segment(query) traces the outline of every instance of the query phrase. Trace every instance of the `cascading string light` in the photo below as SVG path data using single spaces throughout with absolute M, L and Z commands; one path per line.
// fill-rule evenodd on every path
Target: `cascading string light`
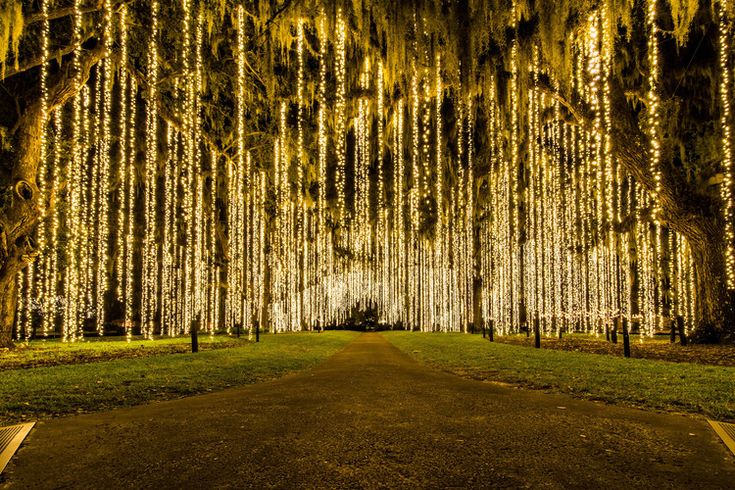
M 182 0 L 181 8 L 183 13 L 182 24 L 182 43 L 180 56 L 182 61 L 181 113 L 182 125 L 182 150 L 180 175 L 182 180 L 182 185 L 183 237 L 188 246 L 184 250 L 183 262 L 180 266 L 183 282 L 181 286 L 182 300 L 180 321 L 185 332 L 189 330 L 193 317 L 193 303 L 192 298 L 195 290 L 194 277 L 196 254 L 194 243 L 196 223 L 195 216 L 195 175 L 196 144 L 194 134 L 196 108 L 195 104 L 196 90 L 192 68 L 192 40 L 191 0 Z
M 319 278 L 329 277 L 331 271 L 328 270 L 326 254 L 331 252 L 329 240 L 330 235 L 327 230 L 325 213 L 327 205 L 326 198 L 326 187 L 327 145 L 328 141 L 326 129 L 327 99 L 326 87 L 327 67 L 327 48 L 326 16 L 322 12 L 319 22 L 319 70 L 318 93 L 318 164 L 317 205 L 317 234 L 318 238 L 316 270 Z M 323 329 L 325 318 L 323 314 L 326 307 L 325 292 L 321 283 L 326 281 L 320 281 L 320 288 L 317 297 L 319 302 L 316 306 L 318 312 L 317 325 Z
M 729 0 L 720 0 L 718 14 L 719 56 L 719 89 L 721 109 L 720 115 L 722 163 L 723 180 L 720 186 L 720 193 L 723 204 L 725 256 L 725 272 L 726 286 L 728 290 L 735 290 L 735 231 L 733 222 L 735 218 L 735 200 L 733 196 L 733 186 L 735 170 L 733 167 L 731 106 L 732 90 L 731 41 L 732 33 L 732 22 L 729 17 L 730 11 Z
M 148 93 L 146 121 L 145 188 L 145 232 L 143 256 L 143 280 L 141 302 L 141 327 L 143 335 L 148 339 L 152 339 L 154 332 L 155 313 L 157 308 L 158 286 L 158 249 L 156 241 L 157 215 L 157 176 L 156 178 L 158 159 L 157 147 L 158 115 L 157 85 L 158 81 L 158 22 L 159 4 L 156 0 L 151 3 L 151 22 L 148 52 L 147 77 Z
M 540 274 L 542 270 L 540 257 L 538 255 L 540 251 L 539 242 L 539 222 L 538 189 L 540 185 L 541 170 L 537 141 L 544 136 L 537 133 L 541 130 L 538 119 L 539 111 L 537 107 L 539 100 L 538 90 L 532 89 L 529 94 L 528 151 L 528 183 L 526 191 L 526 226 L 528 239 L 524 245 L 525 268 L 527 273 L 524 279 L 525 290 L 524 294 L 527 306 L 527 315 L 534 319 L 540 315 Z M 530 70 L 534 87 L 538 84 L 539 70 L 538 50 L 534 49 Z
M 437 304 L 442 306 L 446 304 L 445 296 L 447 288 L 446 277 L 448 246 L 446 242 L 443 190 L 443 180 L 444 174 L 442 148 L 442 116 L 443 88 L 441 70 L 441 55 L 437 52 L 435 63 L 435 118 L 436 182 L 435 192 L 437 213 L 436 245 L 434 259 L 434 269 L 438 268 L 438 278 L 435 273 L 435 280 L 439 281 L 438 295 L 435 300 Z M 445 325 L 444 312 L 440 312 L 440 324 Z
M 89 204 L 86 210 L 89 236 L 87 252 L 88 269 L 87 284 L 89 295 L 90 314 L 95 319 L 96 328 L 100 327 L 97 321 L 97 298 L 100 294 L 101 277 L 100 276 L 101 268 L 97 266 L 97 261 L 101 258 L 98 249 L 101 239 L 101 234 L 103 215 L 99 212 L 103 198 L 102 166 L 101 135 L 103 96 L 103 73 L 102 63 L 97 66 L 96 75 L 94 79 L 94 88 L 92 104 L 93 110 L 86 114 L 93 129 L 90 136 L 91 166 L 89 178 L 89 187 L 85 186 L 89 194 Z
M 346 156 L 346 35 L 346 26 L 343 18 L 342 9 L 338 7 L 336 22 L 335 70 L 336 86 L 335 113 L 335 149 L 337 161 L 336 182 L 338 214 L 339 221 L 343 226 L 347 221 L 347 212 L 345 200 L 345 178 Z
M 125 232 L 125 257 L 124 261 L 125 275 L 123 292 L 124 298 L 124 326 L 126 333 L 126 338 L 129 343 L 132 339 L 133 331 L 132 325 L 133 319 L 133 308 L 134 286 L 133 280 L 134 262 L 134 255 L 133 250 L 135 223 L 134 215 L 137 186 L 136 172 L 133 157 L 136 142 L 136 135 L 135 128 L 137 108 L 135 104 L 137 90 L 135 78 L 129 77 L 129 94 L 128 98 L 130 105 L 128 113 L 129 120 L 127 126 L 128 131 L 124 138 L 123 145 L 126 152 L 124 164 L 126 177 L 125 181 L 126 195 L 125 209 L 127 218 Z
M 610 92 L 614 42 L 608 5 L 593 13 L 573 42 L 573 92 L 594 111 L 594 130 L 563 126 L 559 101 L 537 88 L 539 74 L 548 77 L 555 91 L 559 82 L 544 67 L 538 47 L 528 67 L 517 40 L 510 46 L 507 121 L 494 98 L 486 105 L 489 150 L 487 178 L 476 173 L 481 167 L 474 148 L 477 109 L 473 86 L 456 89 L 457 123 L 449 129 L 443 115 L 442 52 L 429 57 L 429 44 L 414 44 L 407 94 L 400 95 L 386 84 L 383 60 L 363 52 L 355 65 L 356 101 L 354 114 L 355 156 L 354 204 L 345 194 L 347 157 L 347 26 L 341 10 L 337 12 L 335 52 L 335 174 L 338 212 L 333 216 L 344 242 L 332 244 L 328 214 L 327 33 L 323 14 L 318 21 L 319 57 L 315 205 L 310 207 L 309 125 L 307 34 L 305 21 L 299 19 L 296 32 L 297 69 L 295 139 L 288 139 L 288 101 L 281 102 L 274 156 L 273 188 L 276 202 L 272 233 L 268 231 L 268 173 L 245 148 L 246 76 L 244 8 L 237 6 L 237 156 L 202 155 L 203 10 L 194 18 L 188 13 L 193 1 L 182 0 L 184 43 L 179 52 L 184 74 L 173 82 L 180 128 L 159 119 L 157 49 L 159 5 L 154 2 L 146 76 L 146 102 L 138 109 L 139 94 L 134 78 L 121 69 L 116 93 L 111 61 L 103 61 L 72 104 L 69 125 L 71 152 L 65 178 L 72 183 L 66 190 L 67 249 L 59 256 L 58 212 L 40 231 L 39 244 L 54 252 L 20 277 L 19 327 L 25 337 L 32 335 L 35 307 L 42 304 L 44 333 L 53 328 L 56 281 L 61 278 L 65 300 L 62 333 L 65 340 L 80 339 L 85 322 L 95 320 L 99 332 L 105 320 L 108 288 L 123 305 L 128 340 L 132 338 L 134 296 L 139 290 L 142 335 L 183 333 L 201 318 L 212 335 L 221 323 L 227 330 L 270 320 L 276 331 L 301 330 L 348 319 L 352 308 L 376 308 L 381 321 L 403 324 L 407 329 L 466 331 L 470 322 L 492 320 L 496 333 L 518 332 L 524 315 L 529 324 L 537 318 L 545 332 L 608 330 L 616 318 L 641 320 L 640 332 L 652 335 L 666 314 L 683 317 L 687 328 L 695 323 L 696 299 L 692 256 L 685 239 L 644 214 L 649 205 L 659 208 L 660 186 L 647 193 L 612 158 L 612 117 Z M 730 27 L 721 28 L 721 88 L 725 182 L 722 187 L 725 217 L 732 215 L 730 117 Z M 135 146 L 137 111 L 145 111 L 145 156 L 142 189 L 143 268 L 135 264 L 136 193 Z M 226 194 L 227 271 L 217 265 L 218 184 Z M 121 135 L 116 173 L 118 208 L 112 208 L 111 126 L 115 124 Z M 57 164 L 53 169 L 40 169 L 39 188 L 51 197 L 59 190 Z M 41 164 L 56 159 L 63 126 L 60 111 L 53 113 L 54 158 L 48 157 L 44 132 Z M 660 123 L 648 118 L 652 163 L 659 159 Z M 118 44 L 123 61 L 127 58 L 126 11 L 122 6 Z M 649 83 L 652 93 L 661 84 L 656 46 Z M 111 0 L 105 0 L 105 42 L 111 42 Z M 624 212 L 635 217 L 631 232 L 616 232 Z M 106 272 L 111 237 L 119 250 L 111 273 Z M 481 279 L 480 317 L 475 315 L 475 279 Z M 658 46 L 655 17 L 648 24 L 650 44 Z M 484 206 L 475 195 L 480 183 L 490 191 Z M 158 128 L 168 150 L 158 163 Z M 220 272 L 227 283 L 220 320 Z M 658 111 L 658 99 L 649 99 L 649 118 Z M 436 222 L 427 230 L 428 218 L 435 203 Z M 447 171 L 447 161 L 456 161 L 457 174 Z M 404 142 L 404 115 L 411 134 Z M 636 248 L 637 268 L 627 255 Z M 75 29 L 81 25 L 81 11 L 75 15 Z M 444 145 L 443 135 L 456 132 Z M 668 275 L 670 294 L 663 290 Z M 209 175 L 201 168 L 209 160 Z M 111 234 L 113 214 L 117 231 Z
M 297 23 L 297 102 L 298 106 L 297 119 L 297 180 L 296 184 L 297 198 L 296 205 L 297 209 L 296 226 L 296 234 L 298 241 L 298 263 L 299 277 L 298 288 L 300 292 L 304 290 L 306 285 L 305 274 L 307 267 L 307 246 L 306 213 L 304 201 L 304 169 L 306 165 L 306 156 L 304 146 L 304 108 L 305 104 L 304 97 L 305 84 L 304 77 L 304 45 L 305 41 L 303 21 L 300 19 Z M 303 305 L 303 297 L 300 293 L 296 299 L 298 303 L 297 308 L 300 312 Z
M 94 242 L 93 237 L 97 230 L 95 224 L 96 214 L 95 209 L 91 204 L 95 191 L 93 179 L 98 165 L 93 166 L 92 170 L 89 169 L 90 161 L 94 162 L 92 151 L 95 145 L 94 139 L 98 135 L 93 125 L 97 122 L 91 109 L 93 104 L 91 83 L 83 87 L 82 112 L 81 122 L 82 132 L 81 144 L 82 150 L 81 161 L 82 171 L 81 187 L 82 191 L 81 208 L 83 226 L 81 235 L 82 253 L 82 265 L 84 276 L 84 280 L 80 294 L 80 302 L 82 306 L 82 315 L 80 319 L 79 329 L 83 340 L 84 324 L 90 316 L 93 300 L 93 287 L 95 278 L 94 269 Z
M 77 337 L 77 332 L 79 309 L 79 275 L 81 271 L 80 248 L 80 238 L 82 225 L 80 221 L 81 203 L 81 191 L 78 185 L 70 185 L 66 190 L 68 206 L 67 218 L 69 243 L 66 249 L 65 259 L 66 265 L 64 286 L 65 308 L 63 321 L 62 341 L 74 341 Z M 67 182 L 74 183 L 81 181 L 81 154 L 80 143 L 82 131 L 82 117 L 83 91 L 80 90 L 72 99 L 72 118 L 70 156 L 70 160 L 67 166 Z M 76 42 L 81 38 L 81 25 L 82 17 L 80 0 L 75 0 L 73 7 L 73 37 Z M 76 74 L 80 74 L 79 65 L 80 47 L 73 52 L 72 65 Z M 81 76 L 77 75 L 75 81 L 76 86 L 81 85 Z
M 419 120 L 418 116 L 419 108 L 418 77 L 417 72 L 416 61 L 415 59 L 411 79 L 411 108 L 410 112 L 411 118 L 411 177 L 410 198 L 410 229 L 408 258 L 409 276 L 409 298 L 411 298 L 410 315 L 410 323 L 412 328 L 418 324 L 417 313 L 418 287 L 416 275 L 418 271 L 417 259 L 418 255 L 417 245 L 419 241 L 418 233 L 419 221 L 419 194 L 420 190 L 419 147 Z
M 509 216 L 510 234 L 507 263 L 511 269 L 509 278 L 510 284 L 510 293 L 511 323 L 520 323 L 519 306 L 520 301 L 519 292 L 519 282 L 520 277 L 519 258 L 516 253 L 519 231 L 518 209 L 515 197 L 519 194 L 518 189 L 517 174 L 520 162 L 518 149 L 520 125 L 519 118 L 519 85 L 518 44 L 514 39 L 511 49 L 511 80 L 509 85 L 511 104 L 511 132 L 510 139 L 511 155 L 509 169 L 509 184 L 510 207 Z
M 160 328 L 162 334 L 173 335 L 173 326 L 175 322 L 175 309 L 172 304 L 174 300 L 174 269 L 175 241 L 173 237 L 175 233 L 175 211 L 174 213 L 176 163 L 177 137 L 170 123 L 166 125 L 166 150 L 167 157 L 164 163 L 163 175 L 164 187 L 163 192 L 164 196 L 163 209 L 164 215 L 162 233 L 162 249 L 161 253 L 162 269 L 161 305 Z
M 194 185 L 194 204 L 192 230 L 194 242 L 194 248 L 192 252 L 193 268 L 192 274 L 193 296 L 190 300 L 192 312 L 190 321 L 196 321 L 196 328 L 200 328 L 206 317 L 203 308 L 206 300 L 205 296 L 204 237 L 204 186 L 202 165 L 201 110 L 201 100 L 200 95 L 203 90 L 203 47 L 204 25 L 204 12 L 203 3 L 199 2 L 195 25 L 194 46 L 194 74 L 192 82 L 193 87 L 192 120 L 192 135 L 194 148 L 192 161 Z
M 33 307 L 34 299 L 33 295 L 34 285 L 34 276 L 35 268 L 33 262 L 27 266 L 25 275 L 21 272 L 16 276 L 18 281 L 17 290 L 21 292 L 19 295 L 19 310 L 23 312 L 22 332 L 26 342 L 30 339 L 33 333 Z
M 218 179 L 218 156 L 213 148 L 210 154 L 210 173 L 211 177 L 210 200 L 209 235 L 209 242 L 208 246 L 209 254 L 207 259 L 209 266 L 209 309 L 210 315 L 207 329 L 212 336 L 217 329 L 219 321 L 219 268 L 217 262 L 217 232 L 218 216 L 217 201 Z
M 590 80 L 588 85 L 591 110 L 594 114 L 593 133 L 590 137 L 590 147 L 589 172 L 588 179 L 592 179 L 592 221 L 596 226 L 596 230 L 592 231 L 593 235 L 598 236 L 603 227 L 603 219 L 604 193 L 602 188 L 604 167 L 604 151 L 603 144 L 604 126 L 601 95 L 602 63 L 600 52 L 600 36 L 599 16 L 597 12 L 592 12 L 588 19 L 588 33 L 586 49 L 588 55 L 587 70 Z M 598 238 L 593 245 L 592 270 L 594 294 L 592 296 L 594 306 L 593 331 L 598 336 L 605 321 L 603 313 L 604 305 L 604 279 L 602 279 L 602 264 L 604 257 L 602 244 Z
M 244 289 L 245 285 L 244 276 L 246 272 L 244 268 L 245 262 L 245 232 L 244 228 L 245 204 L 245 192 L 244 188 L 247 170 L 250 166 L 250 157 L 245 148 L 245 55 L 245 14 L 243 6 L 237 6 L 237 13 L 237 100 L 236 126 L 237 130 L 237 155 L 235 159 L 228 167 L 228 242 L 229 248 L 227 270 L 227 280 L 228 286 L 226 302 L 226 314 L 225 319 L 228 333 L 242 324 L 246 318 Z
M 381 286 L 380 290 L 377 295 L 380 299 L 380 304 L 385 305 L 389 302 L 388 286 L 390 271 L 388 267 L 389 263 L 389 239 L 387 223 L 387 209 L 385 203 L 385 172 L 383 160 L 384 153 L 383 149 L 384 145 L 384 80 L 383 63 L 380 59 L 377 68 L 377 78 L 376 82 L 377 102 L 376 115 L 378 119 L 377 130 L 377 151 L 378 173 L 377 208 L 376 258 L 374 275 L 376 284 Z
M 101 63 L 101 72 L 97 72 L 101 82 L 98 86 L 102 93 L 98 95 L 100 102 L 100 116 L 101 134 L 98 150 L 99 177 L 97 198 L 99 207 L 97 209 L 99 213 L 97 222 L 96 275 L 95 283 L 96 287 L 95 297 L 96 301 L 95 310 L 96 329 L 99 336 L 104 334 L 105 314 L 105 296 L 109 286 L 107 268 L 110 228 L 109 198 L 111 190 L 111 163 L 110 158 L 111 134 L 110 130 L 112 114 L 112 94 L 114 79 L 112 64 L 110 58 L 105 58 Z M 111 0 L 105 0 L 104 4 L 103 31 L 103 38 L 106 49 L 111 52 L 113 41 L 112 12 Z
M 243 309 L 244 305 L 243 276 L 245 272 L 243 268 L 245 237 L 241 218 L 244 214 L 243 205 L 244 193 L 242 187 L 248 157 L 245 147 L 245 39 L 245 14 L 243 6 L 239 5 L 237 9 L 237 110 L 236 117 L 237 139 L 237 155 L 234 163 L 236 169 L 229 174 L 229 190 L 228 199 L 231 207 L 228 213 L 229 224 L 228 228 L 229 238 L 229 257 L 227 277 L 228 288 L 227 295 L 227 302 L 229 314 L 227 321 L 228 332 L 237 327 L 244 321 Z
M 370 110 L 368 101 L 366 97 L 362 97 L 359 102 L 358 116 L 356 125 L 358 142 L 356 146 L 355 199 L 355 213 L 357 220 L 354 224 L 357 228 L 359 258 L 361 262 L 358 274 L 362 275 L 370 259 L 370 217 L 369 213 L 370 205 L 370 184 L 368 176 L 368 172 L 370 161 L 369 141 L 370 135 Z M 365 58 L 364 70 L 361 75 L 360 82 L 360 88 L 366 92 L 370 89 L 370 67 L 369 58 Z M 367 279 L 363 277 L 361 282 Z
M 406 217 L 404 205 L 404 177 L 405 173 L 403 153 L 404 100 L 400 98 L 395 115 L 393 157 L 394 169 L 393 178 L 394 194 L 393 213 L 394 220 L 393 227 L 399 254 L 397 292 L 407 291 L 407 260 L 405 236 L 406 225 Z M 398 301 L 399 304 L 403 303 L 404 307 L 399 309 L 403 313 L 399 319 L 405 326 L 408 321 L 406 314 L 405 294 L 404 301 Z
M 473 319 L 473 281 L 475 269 L 474 256 L 475 199 L 474 194 L 475 183 L 474 166 L 474 113 L 473 100 L 471 94 L 468 94 L 467 109 L 467 161 L 468 171 L 467 186 L 465 190 L 467 197 L 466 217 L 464 221 L 465 225 L 465 242 L 466 246 L 465 257 L 465 276 L 466 306 L 467 310 L 465 316 L 464 329 L 464 333 L 467 333 L 468 323 Z
M 129 214 L 124 203 L 128 192 L 126 166 L 128 158 L 127 147 L 128 99 L 128 73 L 124 66 L 119 71 L 118 91 L 119 99 L 118 133 L 120 138 L 118 149 L 117 179 L 118 185 L 117 199 L 118 203 L 116 225 L 116 241 L 118 249 L 116 256 L 115 269 L 116 282 L 115 297 L 118 301 L 124 304 L 125 299 L 124 294 L 125 260 L 126 248 L 130 245 L 126 242 L 124 233 L 126 220 Z M 127 6 L 123 5 L 120 10 L 119 19 L 119 40 L 121 65 L 127 63 L 128 55 Z
M 649 65 L 646 120 L 647 130 L 649 138 L 649 171 L 653 179 L 654 188 L 651 190 L 653 226 L 656 265 L 655 270 L 662 270 L 663 266 L 662 239 L 663 230 L 660 222 L 661 205 L 660 201 L 662 173 L 660 167 L 661 154 L 660 103 L 659 93 L 660 87 L 659 42 L 659 29 L 657 25 L 657 0 L 647 0 L 646 9 L 646 21 L 648 40 L 648 65 Z M 661 289 L 663 282 L 659 276 L 654 287 L 657 296 L 654 320 L 655 324 L 650 327 L 649 332 L 653 334 L 654 326 L 660 325 L 663 308 L 662 300 L 663 296 Z
M 43 312 L 42 333 L 45 338 L 53 326 L 51 319 L 52 298 L 55 299 L 55 291 L 50 290 L 52 284 L 49 279 L 53 265 L 47 246 L 47 239 L 53 222 L 48 220 L 46 203 L 54 195 L 48 192 L 46 180 L 49 167 L 48 144 L 47 140 L 49 115 L 48 110 L 48 87 L 47 83 L 48 73 L 48 64 L 44 61 L 41 65 L 39 79 L 41 99 L 41 125 L 42 129 L 40 134 L 39 151 L 38 186 L 41 197 L 39 201 L 39 219 L 42 223 L 38 228 L 38 237 L 37 242 L 38 250 L 44 255 L 40 261 L 38 284 L 38 290 L 35 296 Z M 41 0 L 42 29 L 41 38 L 41 52 L 43 61 L 49 58 L 49 39 L 50 25 L 48 15 L 48 0 Z M 55 244 L 51 243 L 51 250 L 55 250 Z
M 59 244 L 58 240 L 60 228 L 60 219 L 61 207 L 58 203 L 60 191 L 59 184 L 61 180 L 62 164 L 61 149 L 61 139 L 63 127 L 62 118 L 62 110 L 53 111 L 53 146 L 54 150 L 51 162 L 52 168 L 52 182 L 50 192 L 50 198 L 57 204 L 53 207 L 50 225 L 50 232 L 48 252 L 47 283 L 45 296 L 43 332 L 45 336 L 56 330 L 58 315 L 58 286 L 59 264 Z
M 271 277 L 270 282 L 270 290 L 271 304 L 268 312 L 274 331 L 277 331 L 276 319 L 274 315 L 274 311 L 280 298 L 282 261 L 281 246 L 281 241 L 283 224 L 281 202 L 282 204 L 281 181 L 281 132 L 279 127 L 277 136 L 274 142 L 273 163 L 274 171 L 273 186 L 273 190 L 275 205 L 273 232 L 273 241 L 270 252 L 268 255 L 268 265 Z

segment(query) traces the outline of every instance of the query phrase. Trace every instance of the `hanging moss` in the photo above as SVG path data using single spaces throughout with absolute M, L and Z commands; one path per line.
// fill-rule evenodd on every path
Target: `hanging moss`
M 8 53 L 12 51 L 15 64 L 17 67 L 18 55 L 18 50 L 24 27 L 24 20 L 22 10 L 22 3 L 18 0 L 0 0 L 0 78 L 4 78 L 6 64 L 8 57 Z
M 674 25 L 673 34 L 679 45 L 685 44 L 693 20 L 699 8 L 699 0 L 670 0 L 671 9 L 671 13 Z

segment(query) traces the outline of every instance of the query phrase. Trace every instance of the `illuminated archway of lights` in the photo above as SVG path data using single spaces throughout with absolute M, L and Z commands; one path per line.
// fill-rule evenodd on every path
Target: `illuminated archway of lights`
M 523 324 L 537 324 L 546 335 L 567 332 L 605 333 L 621 320 L 651 335 L 666 318 L 682 317 L 688 330 L 696 323 L 697 301 L 692 253 L 685 238 L 661 224 L 660 122 L 658 93 L 661 77 L 655 0 L 647 1 L 649 163 L 655 186 L 648 192 L 612 157 L 610 81 L 613 74 L 614 41 L 611 15 L 606 6 L 590 14 L 573 38 L 573 90 L 592 111 L 592 130 L 542 117 L 562 110 L 559 101 L 537 86 L 541 76 L 557 84 L 538 49 L 526 56 L 514 40 L 507 59 L 506 112 L 495 95 L 502 85 L 494 78 L 483 96 L 462 85 L 464 67 L 451 68 L 441 52 L 430 52 L 425 18 L 414 17 L 409 69 L 401 91 L 392 90 L 388 59 L 352 46 L 344 11 L 301 19 L 293 26 L 294 92 L 274 102 L 276 136 L 268 141 L 268 161 L 257 161 L 247 143 L 246 13 L 241 5 L 234 11 L 236 93 L 233 156 L 220 153 L 206 143 L 201 132 L 205 22 L 201 6 L 195 0 L 181 0 L 183 42 L 177 51 L 182 70 L 176 89 L 178 126 L 164 121 L 159 115 L 159 3 L 152 1 L 146 61 L 143 78 L 116 69 L 111 59 L 102 62 L 66 109 L 44 114 L 39 187 L 47 202 L 64 200 L 67 205 L 42 208 L 45 219 L 38 232 L 42 259 L 19 275 L 19 336 L 31 337 L 36 319 L 44 335 L 58 332 L 65 341 L 77 341 L 88 323 L 101 335 L 107 323 L 118 320 L 131 339 L 136 323 L 144 336 L 185 334 L 194 324 L 207 333 L 249 331 L 255 326 L 277 332 L 319 328 L 348 320 L 356 309 L 376 308 L 380 322 L 413 330 L 465 332 L 477 319 L 500 335 L 518 332 Z M 735 288 L 735 255 L 731 117 L 732 78 L 732 30 L 728 0 L 719 1 L 724 215 L 728 288 Z M 127 9 L 104 2 L 104 41 L 124 61 L 128 56 Z M 486 131 L 484 161 L 479 163 L 477 112 L 483 111 Z M 75 0 L 72 30 L 77 40 L 81 35 L 81 1 Z M 49 24 L 46 18 L 40 46 L 48 54 Z M 47 70 L 41 66 L 41 93 L 45 103 Z M 58 150 L 65 136 L 71 142 L 68 158 Z M 633 217 L 633 224 L 618 232 L 623 216 Z M 136 147 L 146 148 L 137 172 Z M 486 183 L 484 200 L 478 198 L 480 178 Z M 347 179 L 348 165 L 354 165 L 354 179 Z M 452 122 L 444 119 L 449 107 L 454 113 Z

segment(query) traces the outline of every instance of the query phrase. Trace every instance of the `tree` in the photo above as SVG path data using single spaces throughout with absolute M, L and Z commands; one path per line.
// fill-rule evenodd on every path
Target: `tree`
M 104 44 L 99 36 L 90 35 L 53 53 L 45 59 L 37 53 L 21 59 L 16 59 L 13 67 L 7 69 L 1 85 L 0 104 L 0 187 L 3 197 L 0 203 L 0 346 L 11 346 L 11 336 L 16 306 L 16 276 L 37 254 L 34 243 L 34 233 L 40 217 L 37 171 L 41 152 L 41 136 L 46 124 L 44 110 L 50 112 L 63 105 L 78 92 L 86 82 L 91 69 L 108 54 Z M 47 85 L 48 95 L 46 108 L 42 106 L 39 66 L 49 62 L 58 56 L 63 61 L 49 75 Z M 68 9 L 48 12 L 48 20 L 69 16 Z M 37 13 L 26 20 L 28 25 L 42 23 L 46 17 Z M 87 10 L 96 13 L 102 7 L 98 5 Z M 75 63 L 68 62 L 75 56 Z
M 662 147 L 657 201 L 660 207 L 659 221 L 685 237 L 690 245 L 695 266 L 699 324 L 695 334 L 701 340 L 712 340 L 724 335 L 732 339 L 735 332 L 731 316 L 732 300 L 725 286 L 725 249 L 723 207 L 718 186 L 710 184 L 720 176 L 722 156 L 718 83 L 720 79 L 717 60 L 718 27 L 708 2 L 682 3 L 673 0 L 670 5 L 659 1 L 655 19 L 659 26 L 660 62 L 663 77 L 657 97 L 661 102 Z M 648 99 L 650 63 L 646 59 L 650 44 L 645 32 L 645 2 L 637 2 L 627 10 L 625 6 L 613 11 L 615 36 L 614 73 L 610 80 L 612 119 L 611 137 L 614 155 L 630 175 L 649 192 L 655 192 L 657 185 L 649 163 L 649 137 L 646 133 L 646 113 L 651 107 Z M 561 102 L 567 110 L 567 120 L 594 132 L 593 115 L 572 90 L 569 78 L 569 60 L 562 53 L 568 46 L 553 46 L 546 41 L 546 58 L 556 74 L 568 74 L 560 82 L 561 89 L 553 89 L 545 79 L 541 88 Z M 539 34 L 554 28 L 546 23 L 552 18 L 551 6 L 540 3 L 531 18 L 535 40 L 544 39 Z M 589 10 L 579 9 L 566 12 L 567 18 L 585 19 Z
M 574 91 L 571 74 L 571 41 L 590 14 L 604 7 L 609 10 L 615 43 L 613 70 L 610 79 L 612 152 L 628 173 L 649 192 L 658 189 L 659 220 L 688 239 L 695 264 L 699 302 L 700 331 L 710 330 L 721 333 L 731 327 L 726 324 L 724 273 L 724 223 L 718 187 L 709 184 L 720 172 L 721 162 L 718 94 L 717 30 L 709 2 L 670 1 L 658 3 L 657 19 L 664 77 L 657 96 L 662 102 L 662 135 L 661 181 L 657 183 L 649 165 L 646 126 L 648 79 L 648 40 L 645 23 L 646 3 L 581 0 L 574 2 L 487 0 L 375 2 L 269 0 L 244 2 L 248 18 L 246 56 L 248 145 L 263 168 L 270 168 L 271 143 L 277 134 L 276 98 L 294 101 L 294 70 L 290 70 L 295 25 L 303 18 L 315 18 L 323 12 L 331 19 L 338 8 L 344 9 L 352 39 L 348 46 L 349 72 L 359 73 L 362 58 L 376 52 L 386 65 L 389 102 L 382 117 L 386 119 L 392 103 L 410 93 L 409 71 L 440 53 L 446 78 L 447 99 L 472 97 L 479 102 L 474 109 L 478 123 L 486 119 L 491 100 L 503 108 L 506 130 L 511 109 L 506 95 L 511 45 L 520 47 L 522 60 L 529 60 L 534 47 L 539 47 L 542 67 L 551 77 L 523 75 L 525 85 L 532 81 L 562 104 L 564 121 L 595 132 L 594 115 Z M 13 54 L 4 59 L 5 76 L 0 80 L 0 265 L 0 344 L 9 345 L 15 307 L 15 275 L 35 257 L 34 231 L 45 203 L 40 201 L 36 176 L 44 121 L 39 73 L 42 65 L 48 67 L 48 112 L 60 107 L 77 93 L 98 62 L 107 56 L 138 81 L 137 105 L 148 104 L 146 63 L 149 47 L 150 2 L 128 0 L 82 1 L 83 29 L 71 43 L 73 7 L 56 5 L 46 16 L 30 4 L 18 18 L 17 0 L 3 2 L 12 6 L 0 26 L 13 25 L 6 31 Z M 236 157 L 236 80 L 233 14 L 236 1 L 203 0 L 191 3 L 207 24 L 199 121 L 203 144 L 228 161 Z M 184 8 L 177 2 L 162 2 L 160 16 L 164 25 L 158 40 L 160 73 L 156 85 L 160 117 L 175 128 L 186 129 L 177 111 L 180 102 L 180 83 L 185 76 L 178 50 L 183 41 L 180 28 Z M 125 3 L 130 8 L 130 55 L 125 61 L 106 51 L 100 19 L 105 8 L 116 10 Z M 479 125 L 472 138 L 477 147 L 476 200 L 484 202 L 483 181 L 486 177 L 486 127 Z M 53 52 L 44 56 L 34 36 L 47 21 L 52 23 Z M 426 236 L 431 238 L 436 221 L 436 203 L 429 202 L 421 212 Z M 451 120 L 440 137 L 448 150 L 456 154 L 457 140 Z M 332 212 L 337 205 L 333 187 L 324 193 Z M 316 40 L 307 32 L 307 52 L 315 49 Z M 488 219 L 477 206 L 476 224 Z M 348 96 L 357 101 L 366 94 L 356 90 Z M 447 168 L 447 178 L 456 179 L 457 168 Z M 306 141 L 312 161 L 316 144 Z M 217 233 L 221 242 L 228 240 L 226 229 Z M 510 139 L 502 134 L 505 151 L 509 151 Z M 310 193 L 312 181 L 297 192 Z M 333 53 L 327 51 L 328 63 L 334 65 Z M 20 31 L 27 34 L 19 46 Z M 490 92 L 490 78 L 497 81 Z M 467 167 L 461 160 L 455 167 Z

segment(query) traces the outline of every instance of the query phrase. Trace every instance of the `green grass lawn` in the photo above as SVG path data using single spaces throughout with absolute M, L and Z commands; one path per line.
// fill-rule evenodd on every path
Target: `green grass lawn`
M 431 334 L 394 331 L 383 333 L 389 341 L 421 362 L 462 376 L 484 380 L 497 381 L 568 394 L 582 398 L 599 400 L 631 406 L 669 411 L 696 413 L 720 420 L 735 420 L 735 368 L 639 359 L 628 359 L 605 355 L 538 349 L 499 343 L 492 343 L 478 335 L 450 334 Z
M 0 350 L 0 370 L 82 363 L 125 358 L 145 357 L 154 355 L 189 352 L 191 340 L 188 336 L 174 337 L 161 337 L 152 342 L 136 336 L 129 343 L 124 335 L 119 337 L 90 337 L 72 342 L 62 342 L 57 339 L 42 339 L 16 343 L 14 350 Z M 232 347 L 247 344 L 247 335 L 238 338 L 228 335 L 199 335 L 200 350 Z
M 262 335 L 260 343 L 245 342 L 235 347 L 210 350 L 195 354 L 187 353 L 165 354 L 147 357 L 23 369 L 0 370 L 0 424 L 16 423 L 20 421 L 74 413 L 89 412 L 135 405 L 155 400 L 170 399 L 273 379 L 288 373 L 314 366 L 339 350 L 356 337 L 356 332 L 337 331 L 318 334 L 294 334 Z M 95 345 L 89 341 L 71 349 L 111 349 L 115 344 L 122 349 L 136 348 L 124 342 Z M 144 343 L 151 348 L 159 341 Z M 187 342 L 171 338 L 171 342 Z

